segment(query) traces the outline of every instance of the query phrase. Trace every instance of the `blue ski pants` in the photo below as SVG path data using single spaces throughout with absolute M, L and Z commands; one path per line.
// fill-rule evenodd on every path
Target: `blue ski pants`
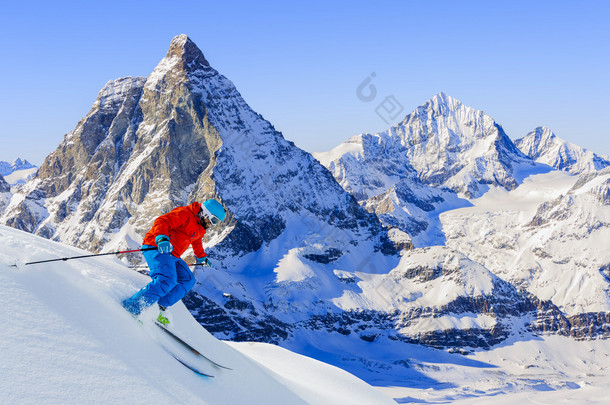
M 181 259 L 174 256 L 169 253 L 162 254 L 156 249 L 152 250 L 143 251 L 143 255 L 149 267 L 152 280 L 144 287 L 129 298 L 123 301 L 123 306 L 130 312 L 135 315 L 139 315 L 142 311 L 155 303 L 165 307 L 169 307 L 183 298 L 193 287 L 195 283 L 195 279 L 187 264 Z M 143 244 L 143 249 L 156 247 Z

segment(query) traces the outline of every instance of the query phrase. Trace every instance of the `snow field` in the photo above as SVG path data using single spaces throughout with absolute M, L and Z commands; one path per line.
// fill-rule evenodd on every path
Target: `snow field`
M 575 342 L 568 338 L 556 336 L 548 336 L 543 338 L 522 340 L 514 339 L 489 351 L 478 351 L 466 357 L 473 362 L 479 362 L 479 367 L 434 362 L 433 358 L 416 366 L 429 377 L 438 381 L 437 386 L 424 389 L 390 386 L 379 389 L 396 398 L 399 403 L 424 403 L 437 404 L 450 402 L 458 405 L 495 404 L 607 404 L 610 397 L 610 384 L 608 380 L 610 361 L 610 342 L 604 341 Z
M 3 248 L 0 254 L 0 304 L 3 326 L 0 332 L 0 376 L 0 403 L 34 403 L 57 404 L 63 403 L 208 404 L 336 404 L 339 397 L 343 403 L 377 404 L 394 403 L 390 398 L 362 381 L 337 368 L 291 353 L 287 350 L 262 344 L 252 346 L 227 344 L 214 338 L 199 325 L 181 303 L 171 308 L 174 330 L 209 357 L 234 370 L 217 370 L 216 378 L 202 378 L 181 365 L 158 343 L 150 329 L 157 310 L 151 309 L 143 314 L 145 326 L 139 325 L 120 305 L 120 301 L 148 282 L 149 278 L 128 269 L 117 259 L 105 257 L 84 259 L 25 266 L 25 262 L 88 253 L 81 250 L 63 245 L 6 227 L 0 227 L 0 238 Z M 327 383 L 320 386 L 322 376 Z

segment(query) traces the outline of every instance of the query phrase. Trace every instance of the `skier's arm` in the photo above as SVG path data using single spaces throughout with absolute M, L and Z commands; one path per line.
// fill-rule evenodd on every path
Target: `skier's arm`
M 194 240 L 193 241 L 191 245 L 194 253 L 197 258 L 202 258 L 207 256 L 207 255 L 204 250 L 202 244 L 202 239 L 198 238 Z

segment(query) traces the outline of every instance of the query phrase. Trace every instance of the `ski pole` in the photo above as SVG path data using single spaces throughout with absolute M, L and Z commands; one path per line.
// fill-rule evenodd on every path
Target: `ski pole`
M 141 264 L 143 265 L 135 265 L 129 266 L 129 268 L 134 269 L 145 269 L 149 267 L 145 264 Z M 195 266 L 205 266 L 201 263 L 186 263 L 188 267 Z
M 100 256 L 109 255 L 116 255 L 126 253 L 138 252 L 142 251 L 157 250 L 157 247 L 151 248 L 143 248 L 139 249 L 122 251 L 103 253 L 84 255 L 52 259 L 38 261 L 25 263 L 25 265 L 53 262 L 56 261 L 65 261 L 73 259 L 78 259 L 83 258 Z

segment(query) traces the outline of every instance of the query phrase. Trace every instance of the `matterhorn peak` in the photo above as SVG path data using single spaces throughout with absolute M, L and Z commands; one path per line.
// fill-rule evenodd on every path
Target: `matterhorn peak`
M 192 40 L 184 33 L 173 38 L 171 42 L 170 47 L 166 56 L 168 58 L 176 57 L 182 60 L 187 65 L 195 64 L 200 65 L 210 66 L 209 63 L 204 56 L 202 52 Z
M 173 38 L 168 51 L 165 57 L 160 62 L 149 76 L 146 85 L 147 88 L 152 89 L 156 86 L 168 81 L 175 81 L 179 82 L 183 80 L 184 76 L 199 71 L 210 71 L 211 67 L 202 52 L 192 40 L 186 34 L 182 34 Z

